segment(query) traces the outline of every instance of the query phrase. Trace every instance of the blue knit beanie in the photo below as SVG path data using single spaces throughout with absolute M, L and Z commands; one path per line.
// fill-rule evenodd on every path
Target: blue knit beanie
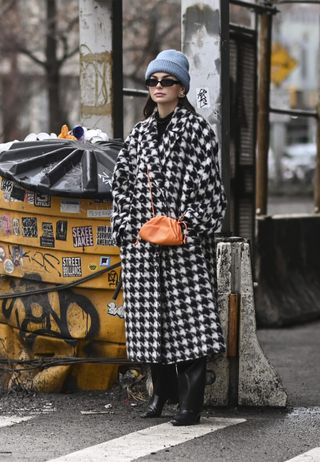
M 173 49 L 169 49 L 163 51 L 158 54 L 154 60 L 150 62 L 147 68 L 145 75 L 146 80 L 151 77 L 154 73 L 159 72 L 163 72 L 167 73 L 176 77 L 185 89 L 186 93 L 189 91 L 190 82 L 189 67 L 189 63 L 187 57 L 181 52 Z

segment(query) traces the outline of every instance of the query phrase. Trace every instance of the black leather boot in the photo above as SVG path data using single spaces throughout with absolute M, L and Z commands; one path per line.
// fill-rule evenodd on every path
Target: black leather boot
M 180 411 L 174 418 L 171 423 L 175 426 L 184 426 L 193 425 L 199 423 L 201 411 L 203 406 L 206 375 L 206 357 L 202 357 L 191 361 L 177 363 Z
M 168 401 L 171 403 L 178 403 L 178 386 L 176 368 L 173 364 L 168 365 L 156 364 L 150 364 L 153 387 L 153 393 L 148 405 L 146 412 L 141 416 L 144 418 L 153 418 L 158 417 L 161 415 L 164 405 Z

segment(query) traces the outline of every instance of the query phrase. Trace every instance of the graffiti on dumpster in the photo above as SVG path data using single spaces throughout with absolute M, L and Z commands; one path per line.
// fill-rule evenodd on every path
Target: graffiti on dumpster
M 40 251 L 24 251 L 21 246 L 15 246 L 20 248 L 20 252 L 21 254 L 20 258 L 21 266 L 25 265 L 23 259 L 28 259 L 28 261 L 34 263 L 40 267 L 42 271 L 48 272 L 55 271 L 61 278 L 61 273 L 58 268 L 60 265 L 60 259 L 54 255 L 49 253 L 44 253 Z
M 112 301 L 113 302 L 108 303 L 107 306 L 107 311 L 109 315 L 114 316 L 118 316 L 119 318 L 124 319 L 125 315 L 124 306 L 122 305 L 116 305 L 116 303 Z
M 58 273 L 59 277 L 61 277 L 61 273 L 56 266 L 60 264 L 60 260 L 56 256 L 49 253 L 43 253 L 39 251 L 37 251 L 30 257 L 33 262 L 40 266 L 43 270 L 47 272 L 51 272 L 52 269 Z M 27 252 L 24 256 L 24 257 L 28 257 L 29 252 Z
M 119 281 L 119 276 L 117 272 L 113 270 L 107 273 L 108 282 L 110 287 L 116 287 L 118 285 Z
M 53 306 L 47 293 L 37 294 L 31 294 L 27 296 L 19 298 L 3 300 L 1 308 L 2 314 L 7 321 L 13 316 L 20 331 L 20 335 L 22 339 L 28 347 L 32 348 L 37 335 L 43 335 L 62 339 L 69 344 L 73 344 L 79 339 L 72 336 L 72 322 L 70 322 L 74 317 L 75 309 L 81 320 L 85 320 L 84 338 L 88 339 L 98 335 L 100 324 L 99 315 L 91 301 L 86 296 L 75 293 L 71 290 L 65 290 L 60 292 L 54 292 L 55 302 Z M 17 281 L 14 279 L 10 279 L 10 284 L 12 292 L 22 292 L 35 290 L 39 289 L 39 284 L 28 279 Z M 41 281 L 40 276 L 34 273 L 25 276 L 30 279 Z
M 54 255 L 49 253 L 45 253 L 38 250 L 25 250 L 22 246 L 18 245 L 14 245 L 9 248 L 9 257 L 13 262 L 15 266 L 24 266 L 24 259 L 28 260 L 29 263 L 33 263 L 42 269 L 40 270 L 51 273 L 49 272 L 55 271 L 61 278 L 61 272 L 59 271 L 60 263 L 60 259 Z

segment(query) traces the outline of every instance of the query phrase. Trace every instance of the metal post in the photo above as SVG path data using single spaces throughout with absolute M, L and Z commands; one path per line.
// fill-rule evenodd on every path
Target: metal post
M 230 96 L 230 80 L 229 59 L 230 49 L 229 26 L 229 1 L 225 0 L 220 0 L 221 20 L 221 94 L 223 94 L 221 108 L 221 172 L 227 199 L 227 204 L 231 204 L 230 177 Z M 222 232 L 228 235 L 231 231 L 230 208 L 228 206 L 222 228 Z
M 269 117 L 270 85 L 271 61 L 271 48 L 272 26 L 272 15 L 267 13 L 260 16 L 259 47 L 258 82 L 258 114 L 257 137 L 257 146 L 258 150 L 257 154 L 256 177 L 256 211 L 257 215 L 265 215 L 267 212 L 268 174 L 268 161 L 269 139 Z
M 319 99 L 317 107 L 317 129 L 316 133 L 317 133 L 316 143 L 317 147 L 316 164 L 315 174 L 314 195 L 314 212 L 316 213 L 320 213 L 320 93 L 319 95 Z
M 112 97 L 113 105 L 113 136 L 116 138 L 123 138 L 123 47 L 122 34 L 123 30 L 122 23 L 122 0 L 113 0 L 112 5 L 112 10 L 113 14 L 112 19 L 112 47 L 113 67 L 112 71 L 113 75 L 113 99 Z
M 241 288 L 241 245 L 231 245 L 231 290 L 228 301 L 228 333 L 227 356 L 229 360 L 229 383 L 228 398 L 230 406 L 236 406 L 238 403 L 239 369 L 239 340 L 240 318 Z M 236 238 L 231 240 L 235 244 L 238 240 L 240 243 L 242 239 Z

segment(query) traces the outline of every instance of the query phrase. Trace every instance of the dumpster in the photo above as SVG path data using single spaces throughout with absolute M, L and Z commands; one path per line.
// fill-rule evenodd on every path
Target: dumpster
M 6 367 L 2 369 L 0 385 L 6 390 L 17 384 L 25 388 L 48 392 L 57 392 L 83 390 L 107 390 L 117 378 L 119 365 L 116 360 L 125 359 L 125 338 L 120 273 L 119 249 L 113 245 L 111 238 L 111 176 L 118 152 L 123 145 L 118 141 L 92 143 L 60 139 L 13 143 L 9 149 L 0 153 L 0 358 L 6 359 Z

